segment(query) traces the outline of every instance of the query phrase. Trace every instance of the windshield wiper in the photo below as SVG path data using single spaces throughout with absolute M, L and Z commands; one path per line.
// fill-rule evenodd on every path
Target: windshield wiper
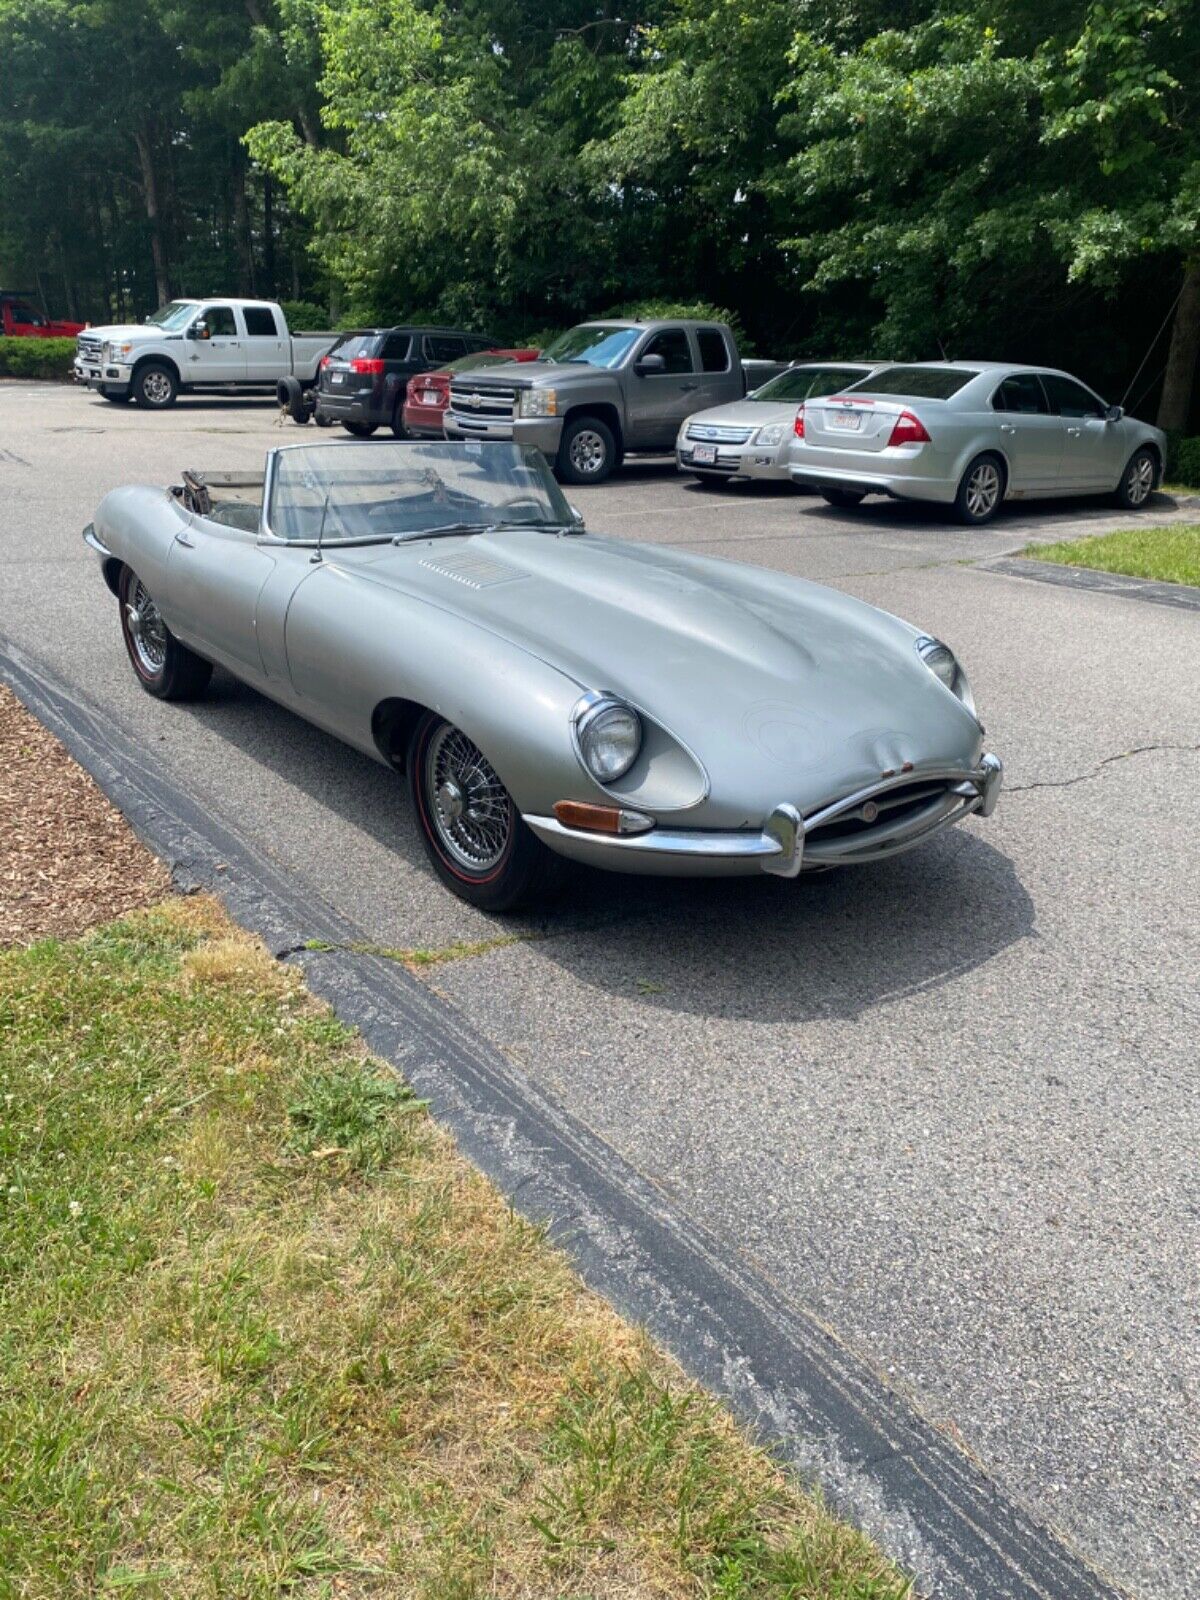
M 438 525 L 428 529 L 417 530 L 393 537 L 393 544 L 399 544 L 437 537 L 486 533 L 494 530 L 498 524 L 470 522 L 463 521 Z

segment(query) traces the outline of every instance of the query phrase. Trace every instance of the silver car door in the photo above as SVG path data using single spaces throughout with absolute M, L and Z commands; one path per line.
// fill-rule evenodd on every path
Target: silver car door
M 681 423 L 704 404 L 689 334 L 683 327 L 664 329 L 650 335 L 637 352 L 629 376 L 627 411 L 631 425 L 630 432 L 638 449 L 671 448 Z M 663 371 L 639 372 L 638 365 L 645 356 L 660 356 L 665 363 Z
M 242 382 L 246 375 L 246 355 L 245 342 L 233 307 L 226 305 L 206 305 L 195 320 L 203 326 L 203 336 L 199 338 L 187 337 L 187 362 L 183 376 L 186 384 Z
M 1112 463 L 1116 429 L 1106 421 L 1106 404 L 1081 384 L 1063 374 L 1045 373 L 1043 379 L 1052 409 L 1061 417 L 1064 427 L 1063 487 L 1082 490 L 1110 489 L 1115 487 L 1120 471 Z
M 1064 444 L 1064 424 L 1060 417 L 1053 415 L 1041 382 L 1036 372 L 1008 374 L 993 392 L 991 404 L 996 420 L 999 446 L 1009 465 L 1009 493 L 1022 494 L 1052 491 L 1060 486 Z
M 259 593 L 276 564 L 269 548 L 259 545 L 256 530 L 226 525 L 207 517 L 193 516 L 177 532 L 168 555 L 165 614 L 172 630 L 204 657 L 225 666 L 239 676 L 261 679 L 265 672 L 256 636 L 255 616 Z

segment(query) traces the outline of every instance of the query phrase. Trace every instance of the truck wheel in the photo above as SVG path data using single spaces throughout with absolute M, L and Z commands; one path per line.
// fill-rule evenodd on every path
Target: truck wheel
M 178 380 L 174 371 L 164 363 L 150 361 L 138 369 L 133 378 L 132 387 L 134 399 L 141 408 L 164 409 L 174 405 L 178 392 Z
M 616 469 L 617 449 L 613 434 L 609 427 L 597 417 L 586 414 L 569 419 L 564 427 L 556 459 L 556 474 L 561 481 L 573 484 L 591 484 L 603 481 Z
M 277 387 L 277 401 L 297 425 L 306 425 L 310 418 L 307 400 L 303 387 L 297 378 L 290 375 L 281 379 Z
M 562 863 L 530 830 L 486 757 L 462 730 L 432 713 L 426 713 L 417 725 L 409 747 L 406 766 L 415 813 L 423 843 L 439 878 L 451 891 L 472 905 L 494 912 L 512 911 L 547 898 L 560 878 Z
M 168 629 L 144 582 L 126 565 L 122 570 L 118 591 L 122 634 L 130 661 L 141 685 L 152 696 L 165 700 L 183 700 L 196 698 L 205 691 L 212 674 L 212 665 L 180 643 Z
M 357 438 L 367 438 L 373 435 L 377 425 L 359 422 L 345 422 L 343 425 L 348 433 Z
M 106 401 L 115 404 L 128 404 L 132 398 L 130 389 L 116 390 L 105 389 L 100 391 Z

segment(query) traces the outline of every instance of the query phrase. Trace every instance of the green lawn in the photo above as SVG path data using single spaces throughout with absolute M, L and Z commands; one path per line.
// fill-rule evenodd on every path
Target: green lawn
M 183 899 L 129 917 L 72 942 L 48 941 L 0 953 L 0 1597 L 27 1600 L 133 1593 L 168 1600 L 375 1595 L 430 1600 L 547 1596 L 710 1597 L 727 1600 L 899 1600 L 909 1588 L 870 1544 L 832 1517 L 655 1348 L 580 1284 L 561 1255 L 464 1161 L 407 1090 L 282 966 L 204 899 Z
M 1027 557 L 1067 565 L 1185 584 L 1200 585 L 1200 524 L 1131 527 L 1107 534 L 1047 545 L 1029 544 L 1022 553 Z

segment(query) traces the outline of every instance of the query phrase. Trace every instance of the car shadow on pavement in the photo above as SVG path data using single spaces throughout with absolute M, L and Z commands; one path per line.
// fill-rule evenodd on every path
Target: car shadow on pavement
M 872 866 L 802 876 L 798 881 L 763 877 L 716 880 L 648 878 L 572 867 L 558 903 L 533 914 L 488 918 L 498 933 L 524 933 L 536 939 L 540 955 L 587 985 L 658 1008 L 713 1017 L 795 1021 L 824 1017 L 854 1018 L 880 1003 L 949 981 L 1035 933 L 1035 908 L 1011 861 L 976 831 L 987 825 L 969 821 L 908 855 Z M 448 894 L 431 872 L 410 811 L 403 779 L 219 671 L 207 699 L 187 709 L 208 729 L 274 771 L 357 833 L 362 833 L 426 878 L 431 897 Z M 374 936 L 369 906 L 354 911 L 368 937 Z M 476 931 L 481 913 L 463 911 Z

